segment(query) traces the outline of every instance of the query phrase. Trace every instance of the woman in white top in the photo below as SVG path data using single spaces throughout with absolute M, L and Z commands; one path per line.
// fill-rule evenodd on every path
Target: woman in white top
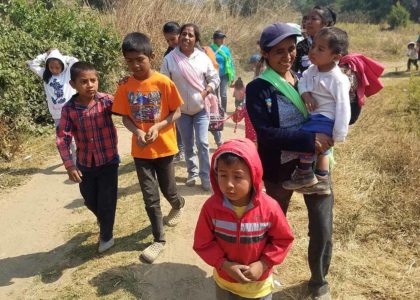
M 170 77 L 177 87 L 185 103 L 181 107 L 181 117 L 176 121 L 185 147 L 185 158 L 188 171 L 188 175 L 186 183 L 187 186 L 194 186 L 198 177 L 201 179 L 201 185 L 204 190 L 210 191 L 210 180 L 209 173 L 210 169 L 208 136 L 209 116 L 206 110 L 207 100 L 210 94 L 214 93 L 219 84 L 220 80 L 217 72 L 207 55 L 196 47 L 200 41 L 200 33 L 198 27 L 194 24 L 186 24 L 181 27 L 179 46 L 165 57 L 160 72 Z M 194 151 L 194 135 L 196 145 L 198 152 L 198 166 L 197 163 L 197 156 Z

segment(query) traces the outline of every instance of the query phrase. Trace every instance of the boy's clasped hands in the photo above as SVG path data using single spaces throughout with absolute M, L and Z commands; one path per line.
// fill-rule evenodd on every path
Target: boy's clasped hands
M 257 281 L 268 268 L 265 262 L 259 260 L 248 265 L 238 264 L 240 263 L 225 260 L 222 265 L 222 270 L 226 272 L 231 277 L 241 283 L 247 283 Z
M 150 129 L 146 132 L 140 129 L 137 130 L 137 135 L 136 133 L 137 138 L 136 142 L 139 147 L 145 147 L 150 144 L 154 142 L 157 138 L 158 137 L 159 129 L 158 124 L 156 124 L 149 128 Z

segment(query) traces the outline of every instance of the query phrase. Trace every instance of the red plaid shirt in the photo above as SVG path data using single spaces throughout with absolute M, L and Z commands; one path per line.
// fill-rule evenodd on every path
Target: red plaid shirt
M 112 111 L 113 97 L 107 94 L 97 93 L 94 99 L 87 107 L 79 104 L 75 101 L 77 94 L 72 97 L 62 108 L 60 123 L 57 129 L 56 143 L 66 169 L 74 166 L 69 149 L 73 136 L 75 139 L 77 150 L 77 163 L 84 167 L 90 168 L 96 166 L 100 166 L 110 162 L 118 156 L 116 130 L 111 117 Z

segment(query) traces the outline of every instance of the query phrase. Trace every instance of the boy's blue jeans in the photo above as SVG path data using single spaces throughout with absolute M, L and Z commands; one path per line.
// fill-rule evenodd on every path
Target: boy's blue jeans
M 165 237 L 160 200 L 159 187 L 166 199 L 170 204 L 172 208 L 179 209 L 184 206 L 185 201 L 177 192 L 174 167 L 173 162 L 173 155 L 165 157 L 153 159 L 134 158 L 135 166 L 145 205 L 145 208 L 151 223 L 153 236 L 155 242 L 165 242 Z
M 309 232 L 308 261 L 311 273 L 311 277 L 309 281 L 309 288 L 312 293 L 319 294 L 323 294 L 328 288 L 328 283 L 326 279 L 330 264 L 332 253 L 333 207 L 334 197 L 332 192 L 330 195 L 303 195 L 308 212 L 308 226 Z M 300 160 L 294 160 L 279 166 L 280 179 L 276 182 L 272 182 L 266 179 L 264 181 L 267 194 L 276 200 L 280 205 L 285 215 L 286 215 L 293 191 L 283 189 L 282 184 L 285 181 L 290 179 L 290 176 L 298 164 Z
M 106 242 L 113 237 L 113 229 L 115 217 L 117 199 L 118 177 L 118 164 L 109 164 L 99 167 L 95 167 L 90 170 L 86 168 L 81 170 L 83 176 L 82 181 L 79 185 L 79 188 L 88 209 L 94 213 L 100 226 L 100 236 L 101 240 Z
M 210 170 L 209 147 L 208 136 L 209 118 L 205 110 L 203 110 L 193 115 L 189 115 L 182 113 L 180 118 L 176 122 L 182 137 L 182 140 L 184 144 L 185 158 L 188 174 L 188 178 L 200 177 L 202 183 L 210 183 L 210 175 L 209 177 Z M 194 137 L 195 139 L 195 144 L 197 148 L 198 156 L 198 166 L 197 163 L 197 156 L 194 150 Z

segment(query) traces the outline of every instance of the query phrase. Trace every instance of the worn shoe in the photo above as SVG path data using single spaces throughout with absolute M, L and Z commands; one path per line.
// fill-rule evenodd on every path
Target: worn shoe
M 211 187 L 210 182 L 204 182 L 201 184 L 201 188 L 205 191 L 211 191 Z
M 282 185 L 284 189 L 289 190 L 293 190 L 300 189 L 305 187 L 309 187 L 315 185 L 318 181 L 312 169 L 307 170 L 303 170 L 298 168 L 297 167 L 293 173 L 292 172 L 291 179 L 286 181 L 282 183 Z
M 163 221 L 165 225 L 172 227 L 176 226 L 179 222 L 180 222 L 183 210 L 182 208 L 180 209 L 178 209 L 172 208 L 168 214 L 168 215 L 163 217 Z
M 112 238 L 106 242 L 102 240 L 99 241 L 98 252 L 98 253 L 102 253 L 106 251 L 112 247 L 114 246 L 114 239 Z
M 318 183 L 310 187 L 306 187 L 302 188 L 296 190 L 296 192 L 304 194 L 312 194 L 325 195 L 329 195 L 331 194 L 331 190 L 330 181 L 328 177 L 328 175 L 324 176 L 315 175 L 318 181 Z
M 141 253 L 140 258 L 144 260 L 146 262 L 152 264 L 156 259 L 162 252 L 163 251 L 165 246 L 163 243 L 155 242 L 149 246 Z
M 183 151 L 179 151 L 175 156 L 174 154 L 173 162 L 176 163 L 182 162 L 184 159 L 185 158 L 184 153 Z
M 311 299 L 316 300 L 331 300 L 331 295 L 330 290 L 328 284 L 327 284 L 317 288 L 313 287 L 309 287 L 309 291 L 311 295 Z
M 186 186 L 191 187 L 195 186 L 196 182 L 197 176 L 193 177 L 188 177 L 186 181 Z

